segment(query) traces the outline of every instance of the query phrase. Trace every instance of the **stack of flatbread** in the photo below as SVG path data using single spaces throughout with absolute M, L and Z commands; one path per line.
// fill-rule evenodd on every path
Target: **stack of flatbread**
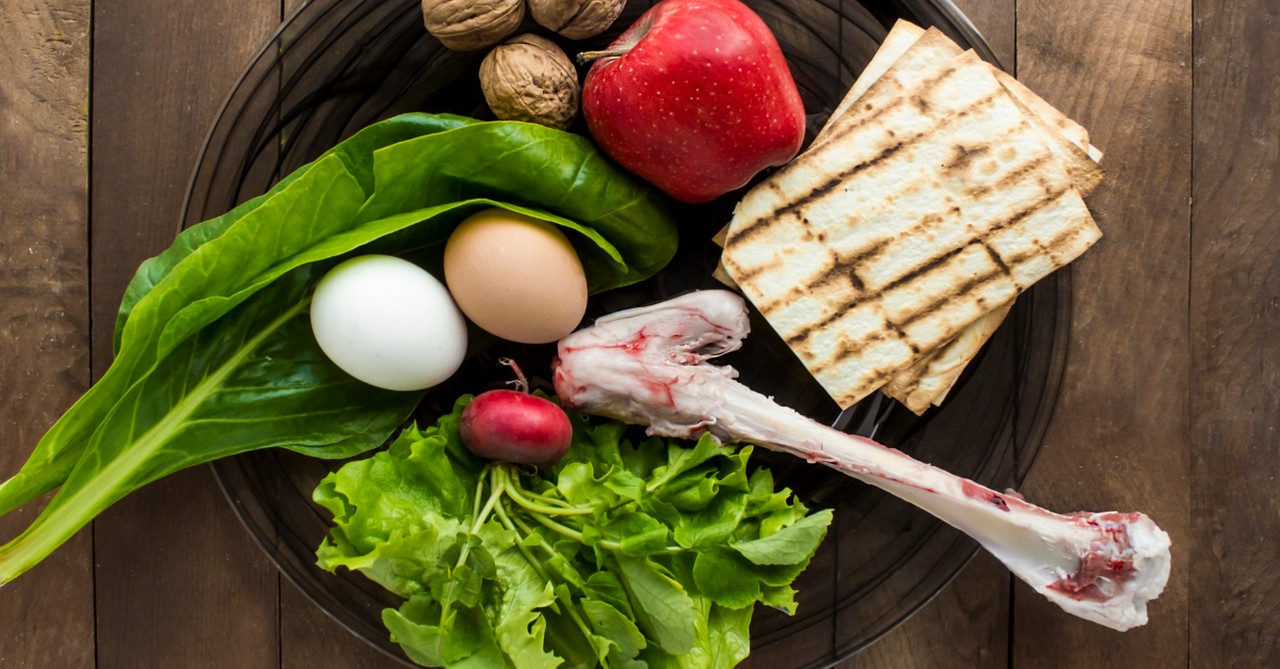
M 937 31 L 900 21 L 806 152 L 747 193 L 721 237 L 723 278 L 741 289 L 843 409 L 879 389 L 918 413 L 942 401 L 964 368 L 1003 320 L 1018 293 L 1085 252 L 1101 235 L 1081 198 L 1100 182 L 1099 153 L 1089 143 L 1087 132 L 1011 77 L 964 50 Z

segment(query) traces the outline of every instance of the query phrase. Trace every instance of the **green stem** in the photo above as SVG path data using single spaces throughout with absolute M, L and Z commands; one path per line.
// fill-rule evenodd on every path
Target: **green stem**
M 577 516 L 590 515 L 595 512 L 589 508 L 571 506 L 567 507 L 556 507 L 544 505 L 526 497 L 525 492 L 516 480 L 512 480 L 508 471 L 506 478 L 507 482 L 506 491 L 508 496 L 521 507 L 532 513 L 553 516 Z
M 491 468 L 488 473 L 491 480 L 491 489 L 490 494 L 482 510 L 477 514 L 470 531 L 472 535 L 477 534 L 503 493 L 505 488 L 505 483 L 499 472 L 496 468 Z
M 563 601 L 563 607 L 575 624 L 588 640 L 595 634 L 583 619 L 579 612 L 577 604 L 573 601 L 572 594 L 567 587 L 564 590 L 565 594 L 563 598 L 557 593 L 557 599 Z
M 531 514 L 533 519 L 540 524 L 565 537 L 581 543 L 583 542 L 584 536 L 581 532 L 563 525 L 541 514 Z
M 525 544 L 521 536 L 521 531 L 513 522 L 511 518 L 507 513 L 505 508 L 505 504 L 499 503 L 495 509 L 496 515 L 501 523 L 510 531 L 517 535 L 518 539 L 516 545 L 519 550 L 533 569 L 537 572 L 542 579 L 549 582 L 551 579 L 543 568 L 541 562 L 536 558 Z
M 491 465 L 485 465 L 485 469 L 483 469 L 478 477 L 474 496 L 472 517 L 476 518 L 480 516 L 483 500 L 483 492 L 486 481 L 491 477 Z
M 545 550 L 550 555 L 554 555 L 558 554 L 554 547 L 550 545 L 542 535 L 536 532 L 517 515 L 513 513 L 510 518 L 520 530 L 527 536 L 531 536 L 536 538 L 539 546 Z
M 504 485 L 506 495 L 514 500 L 523 508 L 528 511 L 533 520 L 562 536 L 583 544 L 584 538 L 582 532 L 566 526 L 554 520 L 544 513 L 538 512 L 521 503 L 514 493 L 514 489 L 519 487 L 517 483 L 512 482 L 508 485 Z M 595 545 L 602 549 L 610 551 L 619 551 L 622 547 L 620 543 L 608 540 L 599 540 Z M 664 551 L 668 553 L 678 553 L 684 550 L 681 546 L 665 546 Z M 509 477 L 509 473 L 504 473 L 504 478 Z M 571 515 L 561 513 L 559 515 Z
M 564 500 L 552 497 L 541 493 L 537 493 L 521 487 L 521 492 L 529 499 L 539 503 L 554 506 L 563 509 L 576 509 L 581 507 L 568 503 Z
M 584 540 L 583 534 L 579 531 L 561 524 L 551 518 L 544 512 L 539 509 L 543 508 L 523 500 L 515 490 L 519 485 L 513 484 L 505 487 L 506 493 L 519 505 L 529 512 L 532 519 L 559 534 L 580 543 Z M 504 472 L 504 479 L 509 477 L 509 473 Z
M 504 503 L 497 506 L 497 516 L 507 529 L 517 534 L 517 546 L 527 561 L 543 580 L 549 583 L 554 583 L 549 575 L 543 568 L 540 561 L 534 557 L 520 536 L 522 531 L 515 524 L 520 521 L 517 516 L 507 516 Z M 594 634 L 582 618 L 569 590 L 569 584 L 565 584 L 565 596 L 560 595 L 560 590 L 553 587 L 556 598 L 562 604 L 561 609 L 566 612 L 583 634 L 589 638 Z M 542 537 L 522 523 L 519 524 L 524 530 L 524 536 L 535 536 L 543 549 L 554 555 L 556 551 Z M 511 488 L 507 486 L 506 491 L 510 494 Z
M 476 536 L 491 512 L 492 513 L 503 493 L 503 481 L 496 467 L 489 467 L 480 474 L 476 489 L 476 506 L 480 505 L 479 500 L 483 493 L 485 479 L 492 479 L 490 493 L 486 499 L 484 506 L 474 513 L 474 519 L 469 531 L 470 536 Z M 450 630 L 457 612 L 452 606 L 457 586 L 457 578 L 450 580 L 440 602 L 442 609 L 440 624 L 441 630 Z M 465 565 L 471 548 L 471 541 L 465 541 L 453 569 L 455 571 Z M 443 635 L 438 642 L 443 643 Z

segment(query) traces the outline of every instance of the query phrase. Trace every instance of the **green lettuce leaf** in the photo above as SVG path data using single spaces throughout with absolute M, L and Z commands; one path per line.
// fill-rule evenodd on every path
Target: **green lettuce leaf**
M 750 468 L 751 447 L 725 448 L 708 437 L 694 443 L 649 438 L 633 442 L 621 423 L 573 414 L 574 442 L 563 461 L 537 474 L 520 473 L 510 465 L 480 461 L 460 445 L 459 416 L 471 398 L 463 396 L 450 414 L 424 430 L 410 426 L 387 450 L 347 464 L 320 483 L 313 497 L 334 515 L 332 530 L 316 553 L 323 569 L 355 569 L 407 599 L 404 604 L 383 614 L 392 638 L 412 660 L 429 666 L 594 667 L 672 667 L 705 669 L 734 666 L 750 652 L 750 618 L 756 602 L 794 612 L 793 580 L 805 568 L 824 537 L 831 511 L 811 513 L 786 490 L 777 491 L 767 470 Z

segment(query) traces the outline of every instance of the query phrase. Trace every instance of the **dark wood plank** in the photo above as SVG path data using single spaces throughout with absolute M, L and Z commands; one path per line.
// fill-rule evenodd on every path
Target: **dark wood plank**
M 1263 0 L 1230 3 L 1213 0 L 1196 3 L 1194 114 L 1195 118 L 1191 257 L 1192 383 L 1190 392 L 1192 449 L 1191 516 L 1197 557 L 1191 565 L 1191 661 L 1195 667 L 1280 666 L 1280 491 L 1280 286 L 1280 156 L 1280 47 L 1273 30 L 1274 3 Z
M 180 206 L 195 156 L 219 106 L 242 69 L 279 22 L 279 3 L 272 1 L 189 0 L 160 4 L 131 0 L 101 0 L 95 4 L 93 127 L 93 236 L 92 261 L 94 372 L 99 377 L 109 362 L 114 314 L 125 286 L 139 262 L 167 247 L 177 230 Z M 159 481 L 109 509 L 96 523 L 98 659 L 101 666 L 229 666 L 249 668 L 278 666 L 277 573 L 240 526 L 205 467 L 199 467 Z
M 15 474 L 47 427 L 87 386 L 89 375 L 87 264 L 88 250 L 88 98 L 90 9 L 88 0 L 55 0 L 32 4 L 0 3 L 0 186 L 0 386 L 5 396 L 0 408 L 0 478 Z M 34 569 L 0 590 L 0 665 L 19 667 L 91 667 L 94 659 L 92 544 L 89 532 L 82 532 Z M 0 520 L 0 540 L 8 541 L 30 522 L 45 500 L 38 500 Z
M 1187 666 L 1187 565 L 1193 544 L 1188 529 L 1188 281 L 1190 154 L 1191 28 L 1190 1 L 1145 0 L 1120 4 L 1104 2 L 1062 3 L 1049 0 L 1020 0 L 1018 7 L 1018 77 L 1091 130 L 1094 143 L 1107 152 L 1102 164 L 1109 176 L 1089 200 L 1106 237 L 1075 265 L 1073 339 L 1067 374 L 1048 439 L 1026 492 L 1028 498 L 1056 510 L 1142 510 L 1154 518 L 1174 539 L 1174 573 L 1163 597 L 1150 607 L 1151 624 L 1122 634 L 1068 616 L 1020 584 L 1014 587 L 1013 667 Z

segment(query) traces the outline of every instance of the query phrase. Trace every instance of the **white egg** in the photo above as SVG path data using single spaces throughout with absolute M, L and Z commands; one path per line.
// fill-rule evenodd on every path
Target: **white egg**
M 420 390 L 436 385 L 450 377 L 462 363 L 467 347 L 466 321 L 444 285 L 432 275 L 414 264 L 399 258 L 383 255 L 365 255 L 343 262 L 328 273 L 318 284 L 313 297 L 310 316 L 313 332 L 322 350 L 337 366 L 361 381 L 382 388 L 401 391 Z

